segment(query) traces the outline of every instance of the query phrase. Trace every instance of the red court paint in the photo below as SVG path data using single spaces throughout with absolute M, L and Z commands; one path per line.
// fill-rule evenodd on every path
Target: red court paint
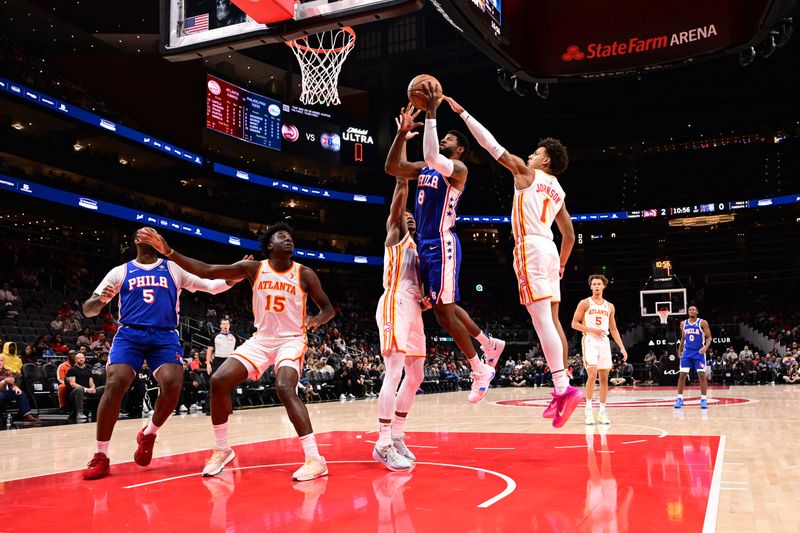
M 4 521 L 3 531 L 37 531 L 60 524 L 77 531 L 204 531 L 208 530 L 291 531 L 459 531 L 505 532 L 510 531 L 617 531 L 621 532 L 700 531 L 703 525 L 719 438 L 695 436 L 598 435 L 589 430 L 589 434 L 410 433 L 407 442 L 418 456 L 419 463 L 412 473 L 391 473 L 370 459 L 371 446 L 360 432 L 331 432 L 317 435 L 329 462 L 329 477 L 297 484 L 289 478 L 303 459 L 296 438 L 236 446 L 237 458 L 218 478 L 203 478 L 198 474 L 210 453 L 204 452 L 156 458 L 147 469 L 131 463 L 112 465 L 112 475 L 99 481 L 82 481 L 79 471 L 1 483 L 5 513 L 18 519 Z

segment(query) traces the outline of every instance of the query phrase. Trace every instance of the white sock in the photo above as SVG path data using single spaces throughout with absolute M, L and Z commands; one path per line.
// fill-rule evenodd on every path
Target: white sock
M 683 399 L 683 394 L 681 393 L 676 396 L 680 399 Z
M 476 354 L 474 356 L 468 359 L 468 361 L 473 371 L 478 374 L 483 374 L 484 370 L 482 363 Z
M 474 338 L 479 342 L 482 347 L 489 347 L 489 337 L 485 334 L 486 333 L 482 331 Z
M 144 435 L 157 434 L 157 433 L 161 426 L 157 426 L 153 423 L 151 419 L 146 427 L 144 431 Z
M 108 456 L 108 450 L 110 441 L 96 441 L 96 453 L 102 453 Z
M 605 406 L 606 408 L 606 404 L 602 402 L 598 405 L 600 405 L 600 413 L 605 413 L 606 411 Z
M 406 418 L 404 417 L 395 416 L 392 423 L 391 428 L 391 438 L 402 438 L 405 434 L 404 429 Z
M 706 395 L 701 395 L 701 400 L 707 400 L 707 399 Z
M 387 446 L 391 445 L 391 433 L 392 423 L 387 423 L 379 422 L 379 436 L 376 444 L 379 448 L 383 448 Z
M 563 368 L 560 370 L 552 373 L 553 382 L 556 394 L 563 394 L 566 390 L 569 385 L 569 380 L 567 376 L 566 372 Z
M 309 434 L 301 437 L 299 437 L 304 453 L 306 457 L 320 457 L 314 433 Z
M 586 402 L 585 410 L 590 413 L 591 413 L 593 408 L 593 404 L 591 399 L 587 399 Z
M 228 441 L 228 422 L 217 425 L 212 425 L 213 430 L 214 434 L 215 444 L 215 448 L 220 449 L 229 449 L 230 447 Z

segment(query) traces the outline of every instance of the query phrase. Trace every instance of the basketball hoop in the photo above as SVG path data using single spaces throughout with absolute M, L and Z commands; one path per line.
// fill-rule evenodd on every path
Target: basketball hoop
M 300 98 L 301 102 L 306 105 L 322 104 L 327 105 L 340 105 L 340 101 L 337 88 L 338 80 L 342 65 L 353 48 L 356 40 L 355 31 L 350 27 L 344 27 L 304 36 L 285 42 L 291 47 L 297 59 L 301 69 L 301 78 L 302 92 Z
M 657 311 L 658 317 L 659 315 L 660 322 L 662 325 L 666 325 L 668 320 L 668 317 L 670 313 L 668 309 L 660 309 Z

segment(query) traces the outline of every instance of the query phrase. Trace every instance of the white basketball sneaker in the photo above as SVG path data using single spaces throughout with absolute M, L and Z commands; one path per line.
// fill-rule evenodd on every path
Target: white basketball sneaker
M 483 368 L 483 372 L 480 376 L 476 372 L 470 373 L 473 381 L 468 399 L 471 403 L 476 403 L 481 401 L 485 397 L 489 390 L 490 384 L 495 376 L 495 369 L 487 364 L 482 363 Z
M 327 464 L 324 457 L 312 457 L 306 457 L 304 465 L 294 472 L 292 479 L 294 481 L 308 481 L 328 474 Z
M 495 368 L 499 360 L 500 356 L 504 350 L 506 343 L 504 340 L 490 337 L 488 346 L 480 346 L 485 356 L 485 362 L 493 368 Z

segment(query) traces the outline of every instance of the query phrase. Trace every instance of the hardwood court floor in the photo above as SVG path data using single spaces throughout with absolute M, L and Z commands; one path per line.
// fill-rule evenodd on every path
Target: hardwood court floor
M 389 473 L 370 458 L 378 403 L 373 400 L 308 405 L 323 454 L 329 459 L 329 479 L 294 485 L 289 477 L 303 455 L 282 408 L 237 411 L 230 419 L 230 435 L 238 456 L 220 479 L 203 481 L 199 475 L 212 441 L 209 416 L 193 415 L 174 416 L 160 432 L 152 465 L 144 470 L 131 462 L 135 435 L 144 420 L 119 421 L 111 446 L 112 475 L 101 481 L 83 482 L 78 474 L 93 452 L 94 424 L 0 431 L 0 481 L 5 511 L 27 519 L 5 522 L 2 531 L 34 531 L 63 519 L 64 497 L 75 503 L 72 527 L 97 531 L 188 530 L 308 530 L 313 524 L 327 531 L 430 531 L 447 527 L 454 531 L 713 531 L 800 532 L 797 501 L 800 494 L 800 386 L 761 386 L 711 390 L 711 408 L 703 412 L 690 400 L 680 412 L 671 408 L 673 390 L 654 388 L 612 390 L 609 402 L 610 428 L 584 428 L 580 407 L 566 426 L 556 431 L 540 414 L 549 389 L 493 389 L 481 405 L 468 404 L 465 392 L 419 396 L 407 423 L 408 442 L 419 461 L 413 473 Z M 697 397 L 697 389 L 688 389 L 687 398 Z

